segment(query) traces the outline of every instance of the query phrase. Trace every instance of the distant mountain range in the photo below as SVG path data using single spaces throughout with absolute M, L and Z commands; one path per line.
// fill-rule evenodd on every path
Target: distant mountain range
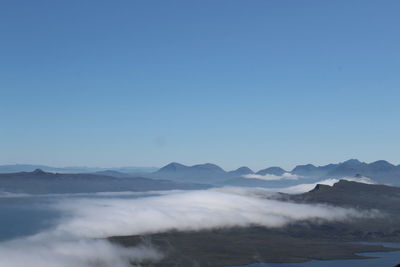
M 335 164 L 330 164 L 323 166 L 315 166 L 311 164 L 297 166 L 290 172 L 296 175 L 308 177 L 329 178 L 338 178 L 346 176 L 362 175 L 363 176 L 369 177 L 380 183 L 395 184 L 397 185 L 400 184 L 400 165 L 394 165 L 384 160 L 381 160 L 370 163 L 361 162 L 356 159 L 352 159 L 341 163 Z
M 394 165 L 386 161 L 381 160 L 370 163 L 362 162 L 356 159 L 351 159 L 340 163 L 317 166 L 310 164 L 296 166 L 293 170 L 289 171 L 279 167 L 269 167 L 255 172 L 247 167 L 241 167 L 232 171 L 226 171 L 214 164 L 210 163 L 188 166 L 178 163 L 171 163 L 163 167 L 155 172 L 146 174 L 146 177 L 159 178 L 176 181 L 197 182 L 218 185 L 257 186 L 278 186 L 282 184 L 282 180 L 286 179 L 285 184 L 297 184 L 296 179 L 300 180 L 304 179 L 313 180 L 332 178 L 352 177 L 357 175 L 368 177 L 379 183 L 396 185 L 400 185 L 400 165 Z
M 225 171 L 220 167 L 214 164 L 208 163 L 189 166 L 174 162 L 167 165 L 163 167 L 157 171 L 146 175 L 151 178 L 166 179 L 176 181 L 189 181 L 191 182 L 200 181 L 203 183 L 215 184 L 216 182 L 225 180 L 230 177 L 230 173 Z M 236 176 L 241 176 L 241 174 L 237 174 Z
M 109 169 L 103 168 L 70 167 L 58 168 L 46 166 L 32 165 L 4 165 L 0 166 L 0 173 L 8 173 L 24 171 L 32 171 L 37 168 L 50 172 L 67 173 L 91 173 L 95 175 L 123 178 L 132 177 L 144 177 L 152 179 L 159 179 L 168 180 L 181 183 L 197 183 L 218 186 L 224 185 L 241 186 L 272 187 L 277 187 L 295 185 L 300 183 L 313 182 L 323 179 L 361 176 L 368 177 L 378 183 L 400 186 L 400 165 L 394 165 L 386 161 L 381 160 L 370 163 L 362 162 L 356 159 L 351 159 L 340 163 L 330 164 L 322 166 L 316 166 L 312 164 L 298 165 L 290 171 L 284 169 L 276 166 L 266 168 L 255 172 L 249 168 L 244 166 L 232 171 L 226 171 L 217 165 L 210 163 L 200 164 L 189 166 L 174 162 L 167 165 L 159 169 L 150 167 L 133 167 L 113 168 Z

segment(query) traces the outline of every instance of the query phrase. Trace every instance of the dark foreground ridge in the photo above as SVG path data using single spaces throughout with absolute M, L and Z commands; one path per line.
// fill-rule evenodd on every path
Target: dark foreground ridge
M 144 242 L 153 246 L 161 251 L 167 256 L 160 262 L 149 266 L 162 267 L 170 267 L 175 266 L 180 267 L 197 266 L 201 267 L 234 266 L 256 263 L 296 263 L 309 261 L 315 259 L 324 260 L 347 259 L 362 259 L 367 257 L 358 255 L 355 253 L 370 252 L 381 252 L 399 250 L 375 245 L 368 245 L 318 238 L 296 237 L 289 234 L 260 227 L 224 229 L 217 230 L 193 232 L 175 232 L 163 233 L 145 236 L 128 236 L 112 237 L 108 239 L 114 242 L 128 247 L 138 245 Z

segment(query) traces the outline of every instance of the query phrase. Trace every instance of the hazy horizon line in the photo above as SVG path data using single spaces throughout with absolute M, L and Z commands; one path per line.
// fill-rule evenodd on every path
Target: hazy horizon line
M 365 161 L 354 158 L 351 158 L 346 160 L 326 163 L 322 164 L 315 164 L 311 162 L 305 163 L 296 164 L 291 167 L 281 167 L 284 165 L 276 165 L 272 164 L 270 165 L 266 165 L 260 168 L 252 168 L 247 165 L 240 165 L 239 167 L 229 168 L 222 167 L 221 164 L 219 164 L 208 161 L 200 163 L 184 163 L 177 161 L 171 161 L 167 163 L 160 166 L 150 165 L 151 166 L 139 165 L 131 165 L 109 166 L 103 167 L 105 166 L 92 165 L 94 166 L 86 165 L 57 165 L 37 163 L 38 164 L 32 163 L 0 163 L 0 166 L 21 166 L 25 165 L 34 166 L 39 166 L 55 168 L 71 168 L 94 169 L 112 169 L 135 168 L 149 168 L 160 169 L 172 163 L 178 163 L 189 167 L 197 165 L 210 164 L 216 165 L 226 171 L 236 170 L 242 167 L 247 167 L 254 171 L 255 170 L 262 170 L 266 168 L 275 167 L 279 167 L 289 172 L 297 166 L 309 165 L 309 164 L 313 165 L 317 167 L 325 166 L 331 164 L 338 164 L 343 163 L 347 161 L 353 160 L 357 160 L 361 162 L 361 163 L 365 163 L 370 164 L 379 161 L 385 161 L 395 166 L 400 166 L 400 165 L 384 159 L 379 159 L 371 161 Z

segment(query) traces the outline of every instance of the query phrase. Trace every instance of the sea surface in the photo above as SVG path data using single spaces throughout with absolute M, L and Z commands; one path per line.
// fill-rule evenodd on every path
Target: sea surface
M 330 260 L 328 261 L 315 260 L 303 263 L 261 263 L 246 265 L 245 267 L 347 267 L 345 266 L 354 267 L 394 267 L 400 263 L 400 251 L 395 251 L 393 252 L 387 252 L 365 253 L 359 253 L 359 255 L 367 256 L 376 258 L 364 259 Z M 374 242 L 361 242 L 364 244 L 378 245 L 382 245 L 387 247 L 400 248 L 400 243 Z M 230 266 L 233 267 L 243 267 L 245 266 Z
M 55 203 L 66 201 L 79 198 L 109 198 L 128 199 L 153 196 L 158 195 L 157 193 L 120 192 L 122 193 L 77 194 L 55 194 L 30 196 L 28 195 L 0 195 L 0 242 L 4 241 L 28 236 L 36 234 L 51 228 L 57 224 L 67 214 L 62 214 L 59 210 L 55 208 Z

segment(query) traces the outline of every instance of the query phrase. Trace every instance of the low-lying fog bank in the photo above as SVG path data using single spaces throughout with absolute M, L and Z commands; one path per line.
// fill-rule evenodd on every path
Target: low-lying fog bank
M 55 226 L 32 236 L 0 243 L 0 267 L 20 267 L 24 266 L 37 267 L 65 267 L 69 266 L 80 267 L 100 266 L 105 267 L 125 267 L 135 263 L 161 260 L 164 251 L 160 251 L 148 243 L 144 243 L 132 248 L 123 247 L 107 241 L 106 237 L 128 235 L 137 235 L 166 232 L 171 230 L 186 231 L 196 231 L 208 229 L 219 229 L 233 227 L 261 226 L 269 228 L 280 228 L 292 223 L 307 221 L 315 223 L 332 222 L 343 222 L 380 216 L 376 211 L 364 211 L 319 204 L 301 204 L 281 201 L 274 199 L 272 190 L 249 188 L 218 188 L 214 189 L 191 191 L 167 191 L 138 194 L 116 193 L 109 194 L 105 193 L 69 196 L 65 195 L 59 198 L 53 195 L 55 201 L 49 207 L 62 213 Z

